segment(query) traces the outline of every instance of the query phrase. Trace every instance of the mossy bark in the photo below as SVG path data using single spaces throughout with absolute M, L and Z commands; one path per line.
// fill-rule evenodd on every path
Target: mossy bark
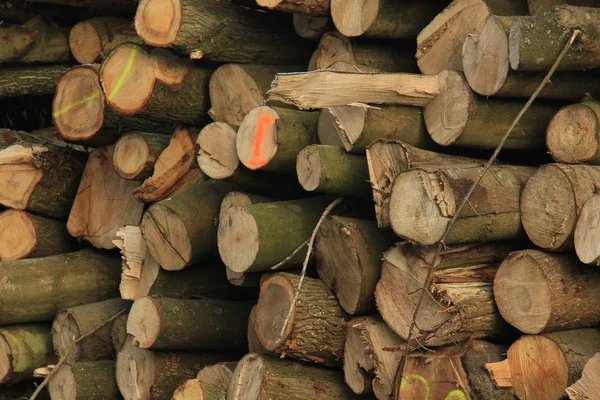
M 0 377 L 0 384 L 13 383 L 32 378 L 33 370 L 45 364 L 52 353 L 52 343 L 49 324 L 23 324 L 0 328 L 0 350 L 5 351 L 6 356 L 9 361 L 5 375 Z
M 0 70 L 0 98 L 5 98 L 25 96 L 40 96 L 54 93 L 56 89 L 58 80 L 69 67 L 66 63 L 57 65 L 41 66 L 32 66 L 16 68 L 4 68 Z

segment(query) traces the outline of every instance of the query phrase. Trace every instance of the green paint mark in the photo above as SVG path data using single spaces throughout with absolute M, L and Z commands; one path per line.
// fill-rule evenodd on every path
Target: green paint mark
M 425 388 L 425 390 L 426 394 L 424 399 L 422 400 L 429 400 L 430 394 L 430 388 L 428 383 L 426 379 L 420 375 L 416 374 L 410 374 L 403 378 L 403 379 L 400 386 L 400 391 L 402 391 L 410 380 L 414 380 L 422 384 Z
M 66 106 L 61 109 L 54 112 L 53 111 L 53 116 L 56 117 L 64 113 L 69 111 L 77 106 L 88 102 L 100 96 L 101 92 L 101 90 L 99 89 L 90 95 L 71 104 Z
M 135 57 L 137 52 L 136 48 L 131 48 L 130 54 L 126 65 L 114 88 L 108 97 L 108 100 L 111 101 L 114 97 L 120 90 L 125 80 L 128 76 L 131 71 Z
M 446 396 L 445 400 L 467 400 L 466 396 L 465 395 L 462 390 L 458 389 L 455 389 Z

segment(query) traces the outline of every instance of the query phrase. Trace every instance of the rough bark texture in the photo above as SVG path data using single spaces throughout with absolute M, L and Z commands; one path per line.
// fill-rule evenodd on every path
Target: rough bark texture
M 120 398 L 120 394 L 115 379 L 115 362 L 111 360 L 87 362 L 80 362 L 68 365 L 64 364 L 49 381 L 48 391 L 53 399 L 65 400 L 76 399 L 99 400 L 111 400 Z
M 22 67 L 16 68 L 4 68 L 0 70 L 0 98 L 7 98 L 25 96 L 40 96 L 54 93 L 56 89 L 58 80 L 69 67 L 66 63 L 56 65 Z
M 134 25 L 132 20 L 123 18 L 109 17 L 98 17 L 80 22 L 72 27 L 69 36 L 69 47 L 73 56 L 79 63 L 84 64 L 98 62 L 105 58 L 115 47 L 125 42 L 142 43 L 142 41 L 136 34 Z
M 592 399 L 597 395 L 600 388 L 600 353 L 596 353 L 593 357 L 588 360 L 583 370 L 582 377 L 576 382 L 566 389 L 567 394 L 571 400 L 587 400 Z
M 495 383 L 484 368 L 485 364 L 501 361 L 505 357 L 508 346 L 501 344 L 494 344 L 490 342 L 479 340 L 473 340 L 470 343 L 467 351 L 462 358 L 462 363 L 468 377 L 468 381 L 470 388 L 470 392 L 474 399 L 499 400 L 514 400 L 515 396 L 510 389 L 499 387 Z
M 263 7 L 277 11 L 297 14 L 301 14 L 315 16 L 329 16 L 330 12 L 330 0 L 256 0 L 257 4 Z
M 527 0 L 530 15 L 540 14 L 551 9 L 556 6 L 562 4 L 567 4 L 575 6 L 588 7 L 592 7 L 598 4 L 593 0 Z
M 27 380 L 32 378 L 34 369 L 44 365 L 52 354 L 52 343 L 50 333 L 50 326 L 47 324 L 23 324 L 0 328 L 0 384 L 4 384 L 9 383 L 13 384 L 22 380 Z

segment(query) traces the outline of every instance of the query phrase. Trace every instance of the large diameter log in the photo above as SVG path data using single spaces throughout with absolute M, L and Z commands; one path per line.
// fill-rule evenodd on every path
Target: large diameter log
M 307 1 L 297 0 L 256 0 L 256 3 L 260 6 L 277 11 L 291 13 L 315 16 L 330 16 L 330 0 L 311 0 Z
M 494 297 L 499 310 L 505 320 L 521 331 L 530 334 L 596 326 L 600 324 L 600 271 L 594 266 L 583 265 L 574 254 L 557 254 L 534 250 L 525 250 L 511 253 L 500 266 L 494 280 Z
M 120 398 L 119 390 L 115 380 L 115 363 L 112 359 L 103 361 L 85 362 L 80 362 L 68 365 L 64 363 L 55 374 L 49 379 L 48 388 L 52 399 L 69 400 L 85 399 L 92 400 L 111 400 Z
M 247 320 L 253 303 L 247 302 L 238 302 L 204 299 L 175 299 L 151 297 L 143 297 L 135 301 L 128 318 L 127 325 L 127 332 L 134 337 L 134 344 L 142 348 L 149 348 L 155 350 L 247 350 L 246 336 Z
M 600 32 L 600 12 L 597 8 L 577 7 L 562 5 L 539 15 L 518 18 L 510 28 L 509 43 L 509 60 L 512 69 L 519 71 L 545 71 L 549 70 L 568 41 L 570 36 L 575 29 L 581 30 L 581 34 L 567 53 L 558 66 L 558 70 L 573 70 L 577 71 L 600 67 L 600 53 L 596 46 Z
M 318 273 L 321 280 L 336 296 L 342 308 L 351 315 L 369 313 L 375 311 L 375 288 L 380 277 L 381 267 L 381 255 L 394 243 L 394 235 L 386 234 L 378 230 L 374 221 L 336 216 L 329 216 L 323 221 L 315 240 L 315 255 Z
M 354 400 L 363 398 L 352 393 L 349 387 L 345 384 L 343 376 L 340 371 L 316 368 L 308 365 L 295 363 L 290 361 L 275 359 L 259 355 L 255 353 L 250 353 L 242 358 L 236 368 L 228 391 L 227 400 L 265 400 L 278 398 L 292 400 L 304 400 L 309 398 L 320 399 L 335 399 Z
M 301 14 L 293 14 L 293 24 L 297 35 L 302 38 L 315 41 L 319 41 L 323 35 L 327 32 L 334 30 L 331 20 L 329 16 L 312 16 Z
M 587 361 L 584 368 L 580 379 L 566 389 L 567 394 L 571 400 L 580 400 L 591 399 L 599 393 L 600 389 L 600 352 L 597 353 Z
M 141 0 L 134 20 L 137 34 L 149 45 L 157 47 L 171 47 L 185 54 L 189 54 L 192 59 L 205 59 L 222 62 L 231 62 L 277 64 L 302 63 L 310 57 L 311 43 L 295 36 L 291 26 L 291 15 L 289 19 L 239 6 L 229 2 L 218 3 L 211 0 Z
M 266 271 L 283 260 L 305 241 L 309 238 L 323 211 L 332 200 L 329 196 L 320 196 L 314 198 L 231 207 L 225 214 L 221 216 L 218 231 L 218 247 L 221 258 L 228 268 L 236 272 L 243 272 Z M 301 264 L 306 255 L 306 251 L 301 251 L 290 262 L 290 266 L 295 266 Z
M 390 199 L 390 217 L 391 227 L 398 236 L 423 245 L 432 245 L 441 240 L 448 225 L 453 218 L 457 208 L 471 186 L 478 178 L 484 167 L 479 166 L 454 166 L 441 167 L 434 166 L 408 170 L 400 173 L 394 181 Z M 492 166 L 482 178 L 472 195 L 468 204 L 463 208 L 456 221 L 453 228 L 445 239 L 446 244 L 518 239 L 524 237 L 519 208 L 521 192 L 527 180 L 534 172 L 535 168 L 510 166 Z
M 66 63 L 56 65 L 19 67 L 17 68 L 2 68 L 0 71 L 0 98 L 6 98 L 26 96 L 39 96 L 53 94 L 56 89 L 58 80 L 69 67 Z
M 278 273 L 267 278 L 261 285 L 261 291 L 257 305 L 255 327 L 257 337 L 261 345 L 269 352 L 279 354 L 304 361 L 327 365 L 340 365 L 343 359 L 345 338 L 344 323 L 348 318 L 329 289 L 318 279 L 305 277 L 297 302 L 293 303 L 294 297 L 300 276 L 284 273 Z M 292 309 L 292 316 L 288 319 L 289 310 Z
M 582 262 L 588 264 L 600 265 L 600 245 L 599 247 L 600 238 L 599 225 L 598 220 L 600 204 L 600 196 L 595 195 L 585 202 L 577 221 L 574 233 L 574 246 L 577 255 Z
M 47 362 L 52 353 L 52 342 L 50 334 L 50 328 L 48 324 L 24 324 L 4 327 L 0 328 L 0 384 L 13 383 L 32 378 L 34 370 Z
M 158 158 L 162 151 L 168 146 L 170 138 L 165 135 L 141 132 L 130 132 L 120 137 L 115 146 L 113 156 L 113 163 L 116 173 L 124 179 L 133 180 L 139 180 L 147 178 L 151 175 Z
M 575 6 L 588 7 L 593 7 L 597 5 L 596 0 L 527 0 L 529 14 L 534 15 L 540 14 L 551 9 L 556 6 L 563 4 L 567 4 Z
M 145 212 L 140 227 L 150 254 L 164 269 L 172 271 L 183 269 L 195 262 L 212 257 L 217 251 L 217 229 L 221 202 L 225 194 L 235 189 L 233 185 L 220 181 L 206 181 L 191 187 L 183 192 L 154 204 Z
M 596 188 L 600 182 L 600 167 L 583 165 L 570 165 L 556 163 L 543 165 L 532 175 L 523 189 L 520 206 L 522 223 L 527 235 L 532 242 L 541 248 L 554 251 L 569 250 L 573 248 L 573 236 L 578 217 L 585 202 L 595 194 Z M 552 190 L 548 190 L 551 186 Z
M 494 98 L 486 100 L 477 96 L 471 91 L 463 77 L 459 73 L 452 71 L 444 71 L 438 74 L 440 81 L 440 94 L 427 104 L 424 109 L 424 116 L 427 129 L 433 140 L 437 143 L 444 146 L 452 145 L 488 149 L 492 149 L 496 147 L 514 120 L 525 104 L 525 100 L 500 99 Z M 519 122 L 519 134 L 511 135 L 504 144 L 504 149 L 525 150 L 541 149 L 544 145 L 544 135 L 548 124 L 558 109 L 558 105 L 552 103 L 536 102 L 530 112 L 525 114 Z M 489 118 L 490 114 L 494 116 L 493 124 Z
M 42 217 L 20 210 L 10 209 L 0 213 L 0 261 L 11 261 L 26 258 L 32 258 L 67 253 L 77 249 L 77 241 L 69 235 L 65 222 Z
M 41 258 L 3 262 L 2 266 L 4 283 L 0 288 L 0 325 L 14 324 L 28 322 L 51 321 L 54 317 L 58 310 L 99 301 L 118 297 L 118 287 L 120 271 L 120 263 L 118 257 L 92 249 L 86 249 L 81 251 L 62 255 L 50 256 Z

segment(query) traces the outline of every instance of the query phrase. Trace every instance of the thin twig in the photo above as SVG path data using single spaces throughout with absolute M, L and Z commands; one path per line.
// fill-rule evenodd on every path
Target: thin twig
M 407 336 L 409 341 L 413 336 L 413 332 L 418 314 L 425 296 L 424 293 L 431 283 L 431 279 L 437 262 L 445 246 L 445 241 L 449 234 L 463 208 L 468 202 L 471 195 L 478 185 L 485 174 L 496 160 L 505 143 L 514 129 L 548 82 L 560 64 L 575 40 L 580 33 L 580 30 L 575 30 L 554 63 L 552 67 L 540 83 L 534 92 L 515 118 L 497 146 L 492 155 L 467 193 L 456 210 L 451 221 L 447 226 L 441 239 L 438 243 L 435 254 L 429 268 L 419 299 L 415 308 Z M 404 376 L 404 371 L 409 351 L 408 342 L 397 372 L 394 387 L 394 400 L 400 400 L 400 384 Z
M 305 247 L 309 244 L 310 238 L 309 238 L 305 241 L 299 246 L 283 260 L 277 264 L 272 267 L 271 266 L 271 270 L 275 270 L 278 269 L 283 266 L 287 263 L 294 257 Z
M 110 318 L 88 332 L 79 336 L 78 338 L 74 339 L 67 349 L 64 355 L 44 380 L 37 388 L 36 390 L 28 400 L 35 400 L 49 381 L 62 365 L 66 361 L 75 345 L 93 334 L 106 325 L 113 321 L 121 315 L 127 311 L 127 309 L 122 309 L 117 313 Z

